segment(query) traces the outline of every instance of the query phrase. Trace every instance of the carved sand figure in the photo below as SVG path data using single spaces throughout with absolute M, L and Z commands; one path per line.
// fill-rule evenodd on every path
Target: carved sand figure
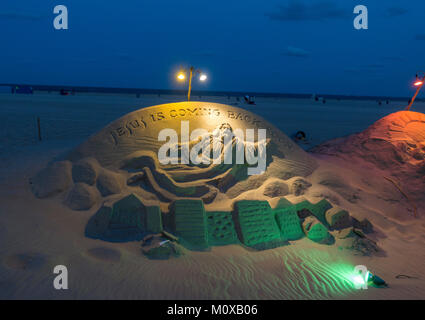
M 297 176 L 306 176 L 312 173 L 317 165 L 311 157 L 292 142 L 287 136 L 259 117 L 247 111 L 229 106 L 211 103 L 188 102 L 164 105 L 142 109 L 131 113 L 112 123 L 71 152 L 52 164 L 42 173 L 33 179 L 33 191 L 42 197 L 54 194 L 66 192 L 77 183 L 87 184 L 87 187 L 79 186 L 76 194 L 83 193 L 80 198 L 87 199 L 83 208 L 92 207 L 102 199 L 103 194 L 111 195 L 133 191 L 137 185 L 144 192 L 140 196 L 166 203 L 182 197 L 198 198 L 207 203 L 212 202 L 219 193 L 234 199 L 236 194 L 256 188 L 265 182 L 270 175 L 287 179 Z M 158 151 L 165 142 L 157 140 L 162 129 L 174 129 L 179 135 L 179 143 L 173 146 L 180 158 L 186 142 L 181 142 L 181 121 L 189 121 L 191 131 L 200 128 L 205 129 L 209 134 L 187 141 L 189 151 L 201 141 L 205 141 L 211 145 L 209 155 L 200 154 L 201 164 L 190 163 L 162 164 L 158 158 Z M 247 170 L 250 166 L 244 157 L 242 164 L 235 163 L 237 150 L 241 145 L 246 153 L 259 154 L 258 141 L 249 142 L 237 136 L 227 139 L 232 133 L 239 129 L 244 132 L 248 129 L 265 129 L 267 134 L 265 143 L 266 169 L 262 175 L 248 176 Z M 51 183 L 49 191 L 49 183 L 37 183 L 38 180 L 45 181 L 49 176 L 62 177 L 54 180 L 56 184 L 62 181 L 60 187 Z M 224 159 L 227 152 L 232 155 L 232 163 L 214 163 L 218 156 Z M 95 187 L 99 187 L 97 177 L 102 177 L 101 197 Z M 90 181 L 75 178 L 79 176 L 92 177 Z M 213 143 L 215 137 L 223 142 L 220 146 Z M 75 172 L 70 176 L 69 171 Z

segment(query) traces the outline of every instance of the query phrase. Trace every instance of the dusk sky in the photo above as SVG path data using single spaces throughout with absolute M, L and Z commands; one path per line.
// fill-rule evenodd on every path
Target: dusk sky
M 194 65 L 204 70 L 209 76 L 207 83 L 194 82 L 194 90 L 247 91 L 289 93 L 314 93 L 370 95 L 411 96 L 414 90 L 411 84 L 417 71 L 425 71 L 425 0 L 406 1 L 398 0 L 341 1 L 273 0 L 269 1 L 249 0 L 240 1 L 218 0 L 211 1 L 193 0 L 141 0 L 107 1 L 103 0 L 33 1 L 1 0 L 0 5 L 0 25 L 2 44 L 0 52 L 0 83 L 19 83 L 57 85 L 102 86 L 162 89 L 183 88 L 176 83 L 174 75 L 180 66 Z M 355 30 L 353 26 L 353 8 L 361 3 L 369 8 L 369 30 Z M 69 30 L 55 30 L 53 26 L 53 8 L 57 5 L 66 5 L 69 11 Z

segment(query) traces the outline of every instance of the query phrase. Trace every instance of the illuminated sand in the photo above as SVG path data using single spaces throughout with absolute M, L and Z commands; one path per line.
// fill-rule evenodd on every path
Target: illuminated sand
M 381 176 L 382 184 L 380 192 L 385 192 L 387 201 L 401 201 L 406 207 L 410 214 L 406 215 L 405 211 L 396 213 L 388 212 L 388 216 L 404 219 L 409 219 L 416 215 L 423 215 L 425 211 L 424 207 L 425 195 L 425 114 L 409 111 L 401 111 L 389 115 L 378 121 L 363 132 L 344 138 L 330 141 L 314 148 L 313 152 L 332 156 L 342 160 L 360 163 L 373 167 L 378 176 Z M 398 190 L 399 196 L 391 194 L 391 189 Z
M 297 146 L 286 136 L 273 126 L 260 117 L 242 109 L 219 104 L 194 102 L 188 103 L 184 103 L 163 105 L 139 110 L 123 117 L 108 126 L 72 152 L 67 158 L 74 162 L 84 158 L 94 157 L 101 166 L 115 171 L 121 169 L 134 173 L 146 168 L 144 172 L 148 178 L 151 189 L 162 199 L 170 201 L 178 197 L 187 196 L 196 198 L 211 197 L 207 202 L 214 202 L 216 192 L 225 193 L 230 198 L 234 198 L 236 194 L 258 187 L 270 176 L 308 176 L 316 166 L 314 159 L 310 157 Z M 161 165 L 158 161 L 158 150 L 165 142 L 158 141 L 158 133 L 164 129 L 174 129 L 181 136 L 181 121 L 188 121 L 190 132 L 201 127 L 211 133 L 223 127 L 228 127 L 232 130 L 239 129 L 243 130 L 263 128 L 267 130 L 268 138 L 272 142 L 268 145 L 267 152 L 268 162 L 272 162 L 267 168 L 266 175 L 248 177 L 245 166 L 221 164 L 217 165 L 197 166 L 180 164 L 176 165 Z M 127 179 L 132 177 L 127 173 Z
M 214 245 L 240 244 L 258 249 L 265 249 L 286 245 L 291 240 L 299 240 L 305 236 L 316 243 L 333 244 L 336 238 L 346 239 L 348 235 L 365 247 L 365 254 L 379 253 L 379 248 L 371 240 L 356 238 L 364 237 L 361 229 L 352 228 L 358 221 L 350 217 L 349 212 L 322 198 L 312 203 L 301 197 L 312 185 L 303 178 L 312 174 L 317 167 L 316 161 L 285 135 L 263 119 L 245 110 L 225 105 L 200 102 L 185 102 L 157 106 L 139 110 L 120 118 L 90 138 L 60 161 L 55 161 L 31 180 L 34 194 L 40 198 L 65 196 L 64 204 L 75 210 L 87 210 L 101 203 L 101 207 L 87 224 L 86 236 L 114 242 L 137 240 L 164 230 L 181 238 L 180 244 L 192 249 L 207 249 Z M 192 133 L 201 128 L 209 147 L 216 135 L 221 144 L 225 137 L 240 129 L 243 135 L 249 129 L 265 129 L 264 148 L 259 150 L 260 140 L 249 142 L 239 137 L 230 137 L 212 160 L 213 150 L 202 156 L 207 160 L 206 164 L 181 163 L 184 144 L 178 143 L 174 157 L 177 164 L 161 164 L 158 158 L 163 141 L 157 141 L 163 129 L 178 131 L 180 142 L 186 134 L 188 146 L 192 148 L 200 141 L 199 134 L 189 136 L 189 126 Z M 240 146 L 246 157 L 250 151 L 258 154 L 257 164 L 237 163 L 235 154 Z M 249 175 L 252 166 L 260 165 L 260 153 L 264 159 L 261 174 Z M 227 149 L 233 157 L 229 164 L 222 163 Z M 156 251 L 167 251 L 158 244 Z M 273 199 L 273 209 L 268 201 Z
M 367 236 L 376 241 L 386 254 L 385 257 L 355 255 L 355 251 L 346 248 L 344 241 L 337 239 L 333 246 L 318 244 L 305 238 L 275 249 L 260 251 L 248 249 L 239 245 L 215 246 L 208 252 L 185 251 L 183 256 L 165 261 L 150 260 L 140 252 L 140 242 L 112 243 L 85 237 L 84 233 L 88 220 L 98 211 L 96 206 L 86 211 L 74 211 L 63 204 L 65 194 L 41 200 L 34 197 L 28 184 L 28 178 L 33 177 L 53 158 L 69 152 L 69 145 L 46 144 L 20 153 L 2 174 L 1 195 L 0 235 L 1 247 L 0 280 L 0 297 L 5 298 L 142 298 L 218 299 L 223 298 L 246 299 L 251 298 L 268 299 L 333 299 L 337 298 L 380 299 L 421 299 L 425 296 L 424 273 L 424 236 L 425 225 L 422 212 L 415 220 L 407 202 L 392 184 L 383 180 L 382 175 L 372 163 L 332 156 L 313 154 L 318 167 L 308 176 L 302 178 L 312 184 L 302 196 L 289 195 L 285 196 L 295 203 L 304 198 L 314 203 L 324 198 L 349 211 L 350 215 L 360 220 L 366 218 L 372 222 L 375 231 Z M 348 279 L 350 271 L 356 264 L 364 264 L 387 281 L 391 287 L 382 290 L 372 288 L 362 291 L 355 290 Z M 73 274 L 72 291 L 58 293 L 52 289 L 51 281 L 53 266 L 65 263 Z M 264 186 L 234 198 L 232 202 L 239 199 L 263 199 Z M 419 279 L 396 279 L 397 274 L 405 274 Z M 267 198 L 273 208 L 281 197 Z
M 193 197 L 201 198 L 205 195 L 213 200 L 218 189 L 232 198 L 244 191 L 258 187 L 266 180 L 268 176 L 291 178 L 295 176 L 308 176 L 316 166 L 314 159 L 309 156 L 277 129 L 259 117 L 245 110 L 225 105 L 193 102 L 187 103 L 163 105 L 156 107 L 146 108 L 129 114 L 111 124 L 88 140 L 64 158 L 73 162 L 86 161 L 80 167 L 82 176 L 78 178 L 73 177 L 74 182 L 87 182 L 90 186 L 95 182 L 85 181 L 83 176 L 95 175 L 94 167 L 110 170 L 110 180 L 116 180 L 114 173 L 120 173 L 126 181 L 138 170 L 147 176 L 150 187 L 155 193 L 154 197 L 169 201 L 183 195 L 191 196 L 189 189 L 195 188 Z M 163 166 L 158 161 L 157 155 L 159 149 L 165 142 L 158 141 L 158 133 L 165 128 L 175 129 L 180 135 L 181 129 L 181 121 L 188 121 L 191 131 L 200 128 L 213 132 L 223 126 L 240 130 L 263 128 L 267 130 L 268 138 L 271 142 L 268 146 L 267 155 L 269 164 L 266 174 L 248 177 L 244 166 L 228 165 L 213 165 L 198 167 L 187 165 L 173 165 Z M 45 184 L 40 184 L 40 190 L 34 190 L 39 197 L 45 197 L 55 191 L 42 190 Z M 58 171 L 69 171 L 69 162 L 60 164 Z M 57 189 L 66 189 L 66 181 Z M 117 181 L 117 191 L 123 182 Z M 237 185 L 242 179 L 246 181 Z

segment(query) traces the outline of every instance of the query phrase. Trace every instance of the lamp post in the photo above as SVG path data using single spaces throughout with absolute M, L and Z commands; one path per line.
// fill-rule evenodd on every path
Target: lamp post
M 406 109 L 408 111 L 409 111 L 419 93 L 421 89 L 424 85 L 425 81 L 425 74 L 424 72 L 420 72 L 422 75 L 422 79 L 417 73 L 416 77 L 416 81 L 414 82 L 414 86 L 418 88 L 417 89 L 415 95 L 414 95 Z
M 199 80 L 203 82 L 207 79 L 207 78 L 206 74 L 202 73 L 201 70 L 198 69 L 194 70 L 196 69 L 192 66 L 191 66 L 188 71 L 189 71 L 189 85 L 187 97 L 188 97 L 188 101 L 190 101 L 192 85 L 192 79 L 194 74 L 199 74 Z M 187 70 L 183 69 L 177 74 L 177 79 L 180 81 L 184 81 L 186 77 Z

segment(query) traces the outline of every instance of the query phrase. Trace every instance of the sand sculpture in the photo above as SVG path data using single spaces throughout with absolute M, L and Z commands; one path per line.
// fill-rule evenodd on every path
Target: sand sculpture
M 333 205 L 325 199 L 313 204 L 306 200 L 292 203 L 284 196 L 288 194 L 299 196 L 312 185 L 305 178 L 317 169 L 316 161 L 283 133 L 260 117 L 240 108 L 220 104 L 199 102 L 182 102 L 144 108 L 124 116 L 110 124 L 74 150 L 51 163 L 31 180 L 33 193 L 39 198 L 60 197 L 65 205 L 74 210 L 90 210 L 95 213 L 88 221 L 86 232 L 88 237 L 117 242 L 152 239 L 152 235 L 161 235 L 160 247 L 167 240 L 176 240 L 186 248 L 194 250 L 205 250 L 216 245 L 239 244 L 258 249 L 266 249 L 284 245 L 304 237 L 319 243 L 333 244 L 334 234 L 339 235 L 341 230 L 352 228 L 352 221 L 348 212 Z M 163 165 L 158 158 L 158 151 L 165 142 L 158 140 L 158 135 L 162 129 L 170 128 L 182 135 L 182 121 L 187 121 L 191 130 L 199 128 L 206 129 L 209 135 L 224 131 L 231 132 L 236 129 L 266 129 L 267 135 L 266 145 L 267 159 L 265 172 L 258 175 L 248 175 L 249 164 L 186 164 L 182 163 Z M 239 200 L 239 196 L 263 186 L 267 186 L 260 200 Z M 268 201 L 272 198 L 280 198 L 276 206 L 272 208 Z M 235 145 L 233 140 L 228 146 L 234 154 Z M 259 152 L 255 143 L 251 145 L 253 152 Z M 180 142 L 175 148 L 180 150 L 184 147 Z M 195 139 L 189 141 L 190 146 L 195 144 Z M 216 209 L 216 204 L 221 204 L 221 210 Z M 227 209 L 222 211 L 223 203 Z

